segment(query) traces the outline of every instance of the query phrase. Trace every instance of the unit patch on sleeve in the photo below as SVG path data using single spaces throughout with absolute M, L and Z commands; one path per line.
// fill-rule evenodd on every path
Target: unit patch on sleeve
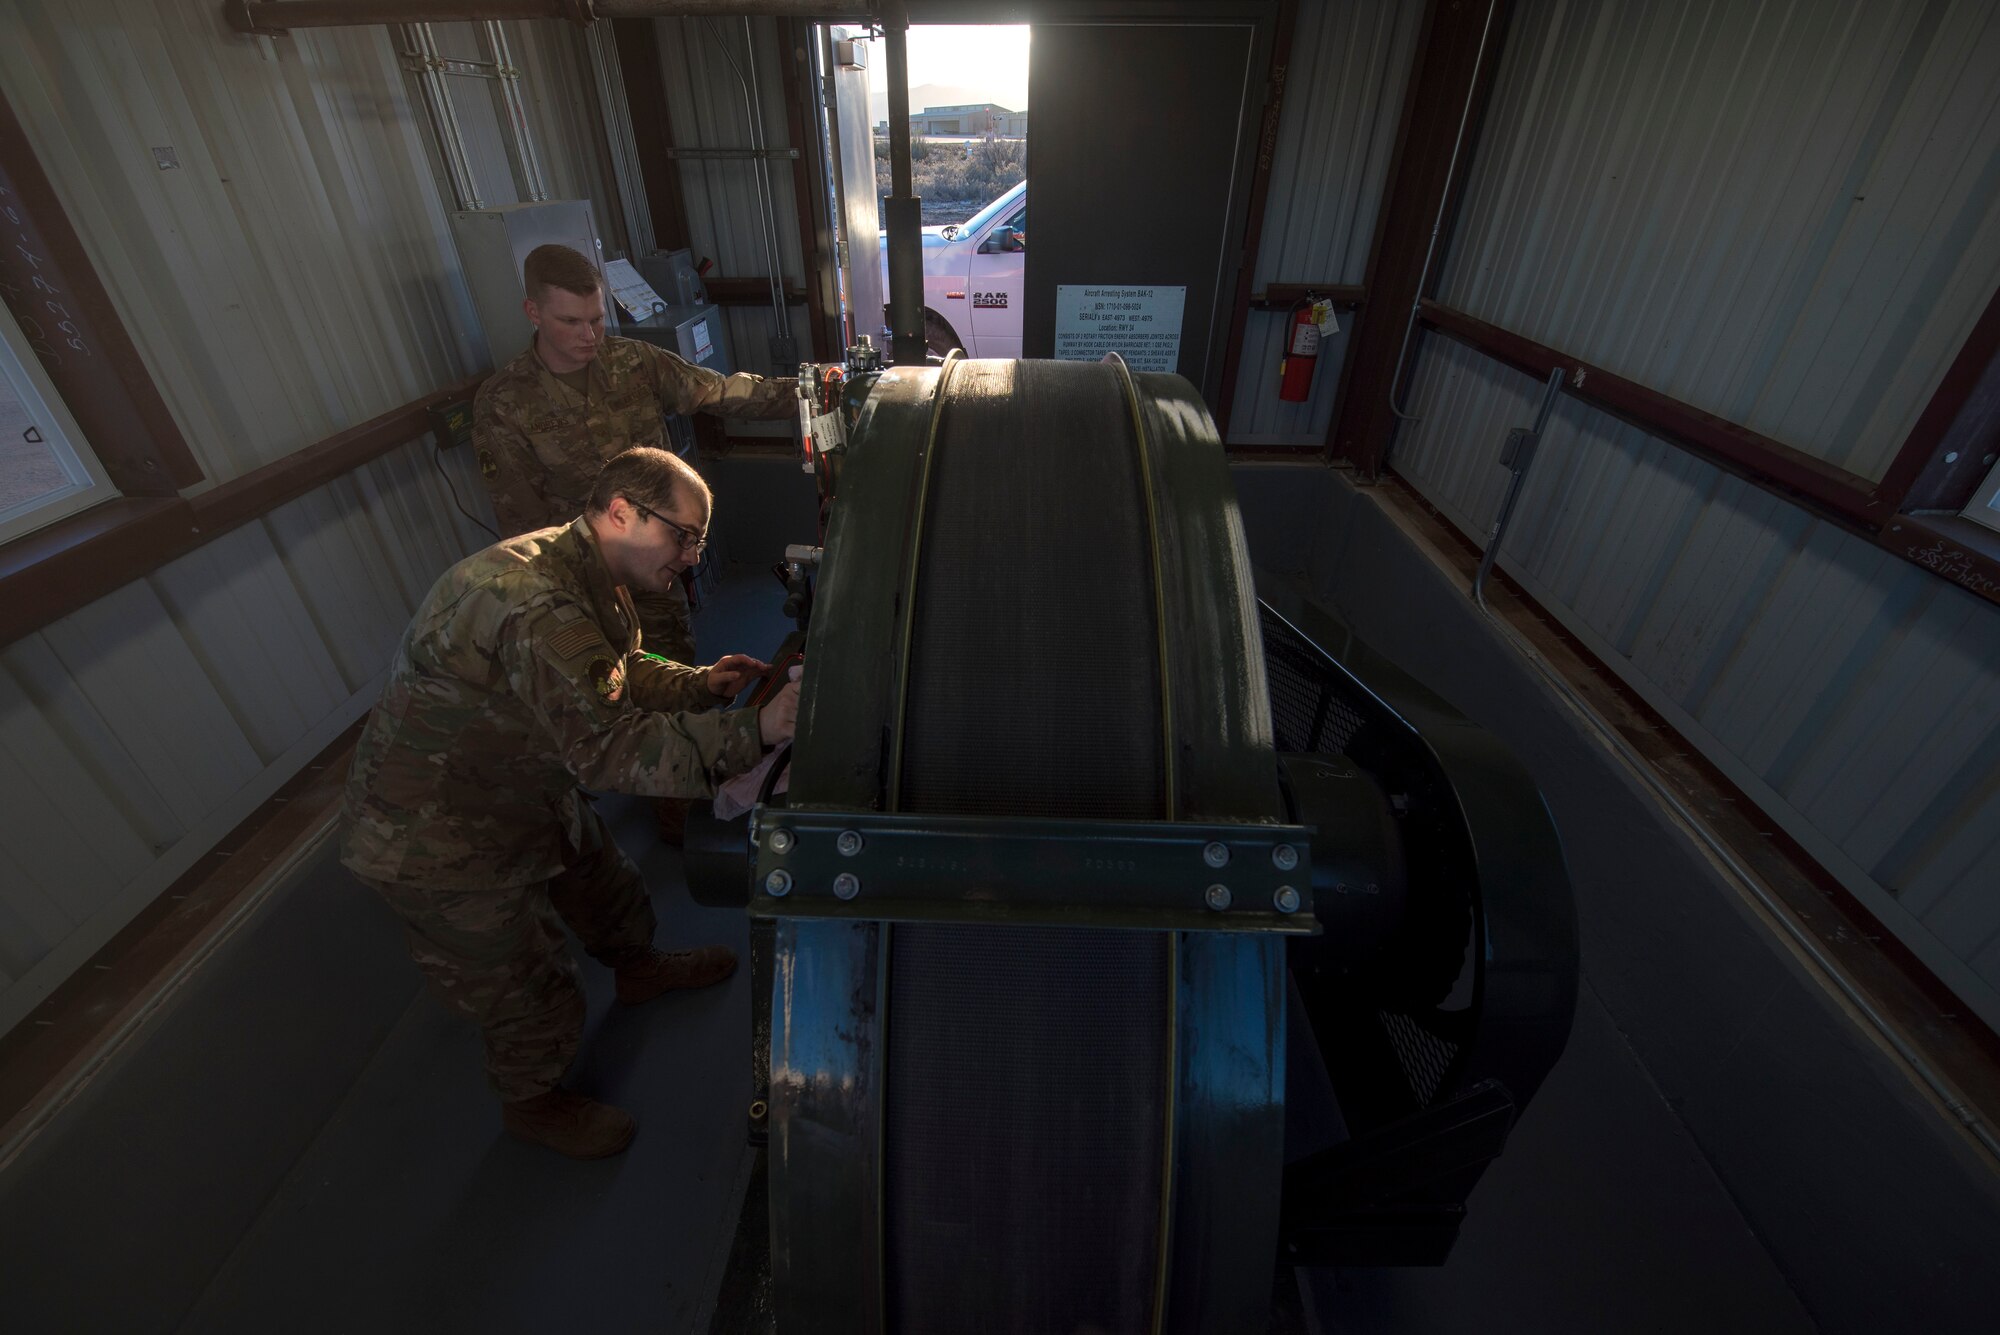
M 591 659 L 586 671 L 599 697 L 608 702 L 616 702 L 621 698 L 625 680 L 624 670 L 621 664 L 601 655 Z

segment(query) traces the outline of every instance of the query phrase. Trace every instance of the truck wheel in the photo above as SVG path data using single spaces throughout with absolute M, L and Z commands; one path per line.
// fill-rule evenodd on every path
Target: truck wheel
M 924 324 L 927 352 L 934 356 L 941 358 L 953 350 L 964 346 L 948 321 L 934 310 L 926 308 L 924 314 Z

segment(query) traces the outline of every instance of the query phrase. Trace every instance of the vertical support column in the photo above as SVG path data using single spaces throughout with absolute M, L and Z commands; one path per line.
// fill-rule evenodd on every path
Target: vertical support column
M 1394 403 L 1410 373 L 1420 332 L 1415 328 L 1416 304 L 1434 289 L 1446 253 L 1455 210 L 1490 95 L 1504 37 L 1513 10 L 1512 0 L 1430 0 L 1403 108 L 1394 161 L 1374 235 L 1365 286 L 1368 300 L 1344 365 L 1337 412 L 1328 429 L 1327 448 L 1331 460 L 1350 462 L 1365 479 L 1379 475 L 1397 424 Z
M 628 113 L 632 143 L 655 242 L 660 250 L 686 249 L 692 242 L 678 166 L 666 152 L 675 145 L 653 19 L 616 19 L 611 22 L 618 58 L 619 76 Z
M 651 253 L 656 247 L 650 207 L 635 138 L 617 30 L 596 23 L 584 31 L 592 77 L 630 257 L 636 260 Z M 650 30 L 650 21 L 634 21 Z
M 813 359 L 824 362 L 838 357 L 841 343 L 828 311 L 838 312 L 831 259 L 831 219 L 817 110 L 822 94 L 815 73 L 813 25 L 803 20 L 780 21 L 779 39 L 786 56 L 785 98 L 789 141 L 797 155 L 792 159 L 796 219 L 799 231 Z
M 1258 153 L 1251 189 L 1220 388 L 1214 408 L 1218 434 L 1226 446 L 1241 364 L 1242 348 L 1264 224 L 1272 168 L 1298 11 L 1298 0 L 1279 0 L 1267 77 L 1266 101 L 1258 141 Z
M 4 93 L 0 93 L 0 295 L 114 486 L 126 496 L 170 496 L 204 477 L 67 216 Z
M 1961 509 L 1990 469 L 1996 445 L 2000 445 L 2000 291 L 1995 292 L 1873 493 L 1885 508 L 1876 518 L 1878 525 L 1887 523 L 1892 512 L 1929 509 Z
M 884 207 L 889 241 L 891 360 L 900 365 L 922 364 L 927 356 L 922 313 L 921 200 L 913 195 L 907 61 L 907 10 L 898 0 L 885 6 L 884 21 L 892 192 Z

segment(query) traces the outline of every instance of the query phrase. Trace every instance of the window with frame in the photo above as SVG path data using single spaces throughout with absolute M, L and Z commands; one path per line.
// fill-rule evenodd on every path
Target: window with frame
M 0 543 L 12 539 L 118 495 L 44 371 L 31 340 L 5 306 L 0 306 Z
M 2000 532 L 2000 462 L 1995 462 L 1988 475 L 1962 511 L 1963 517 Z

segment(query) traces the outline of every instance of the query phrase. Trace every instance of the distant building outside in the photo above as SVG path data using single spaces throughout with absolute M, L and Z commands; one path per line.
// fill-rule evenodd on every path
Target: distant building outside
M 987 104 L 929 107 L 910 116 L 910 129 L 913 136 L 924 137 L 960 136 L 975 137 L 1024 138 L 1027 132 L 1027 112 L 1010 110 L 997 104 Z

